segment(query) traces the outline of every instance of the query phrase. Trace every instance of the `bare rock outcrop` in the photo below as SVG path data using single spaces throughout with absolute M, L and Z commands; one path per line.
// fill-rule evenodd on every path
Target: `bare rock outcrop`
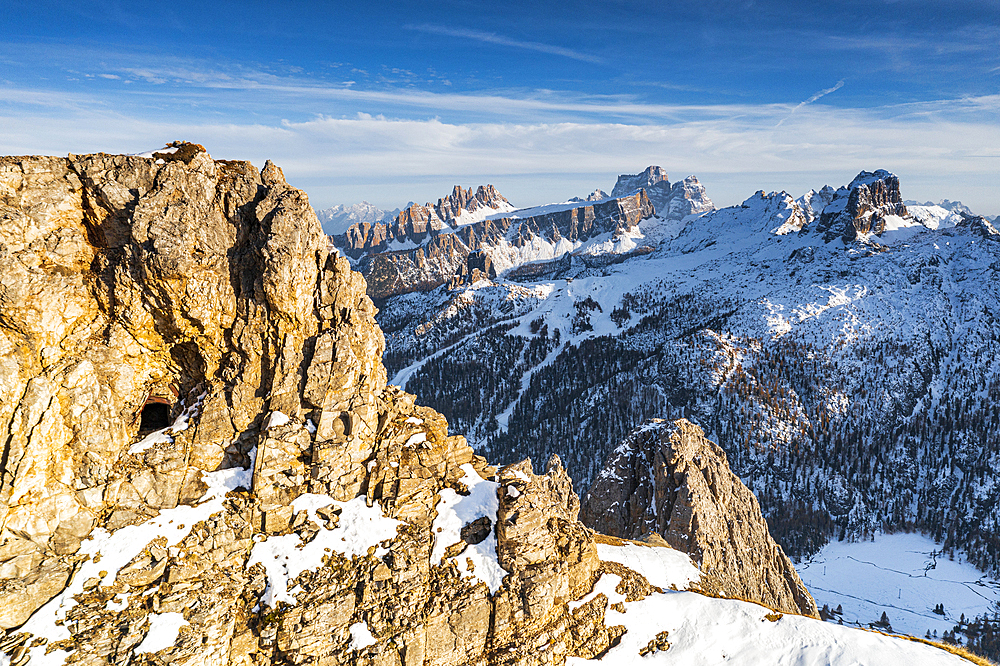
M 456 185 L 449 196 L 439 199 L 436 204 L 427 203 L 423 205 L 413 204 L 401 211 L 389 222 L 363 222 L 350 226 L 338 243 L 350 255 L 357 258 L 364 254 L 385 250 L 390 242 L 412 242 L 418 244 L 442 230 L 450 231 L 462 224 L 464 217 L 479 217 L 514 210 L 508 200 L 496 190 L 493 185 L 480 186 L 474 191 L 470 188 L 464 189 Z
M 0 393 L 0 424 L 6 440 L 0 465 L 0 567 L 28 559 L 72 556 L 97 524 L 115 529 L 203 496 L 202 472 L 246 463 L 264 417 L 270 410 L 317 423 L 316 440 L 339 443 L 338 457 L 360 464 L 370 451 L 377 423 L 377 399 L 387 381 L 379 357 L 384 344 L 361 278 L 352 273 L 346 260 L 332 257 L 304 193 L 286 184 L 280 169 L 269 162 L 261 172 L 247 163 L 214 161 L 199 145 L 185 144 L 166 160 L 103 154 L 61 158 L 0 158 L 0 197 L 3 310 L 0 333 L 5 365 Z M 285 475 L 276 483 L 277 502 L 305 489 L 322 489 L 352 497 L 360 487 L 364 470 L 348 468 L 347 477 L 328 484 L 322 456 L 312 462 L 313 474 Z M 163 407 L 175 432 L 153 445 L 134 445 L 151 404 Z M 286 462 L 266 447 L 259 460 L 287 470 Z M 347 435 L 337 431 L 334 423 L 349 411 L 353 428 Z M 264 489 L 259 511 L 269 510 Z
M 647 189 L 655 187 L 662 183 L 666 183 L 669 187 L 668 173 L 661 166 L 649 166 L 642 172 L 638 174 L 623 174 L 619 176 L 610 196 L 617 197 L 625 195 L 640 189 Z
M 861 171 L 850 184 L 837 190 L 831 202 L 823 209 L 817 229 L 825 234 L 824 238 L 829 241 L 839 237 L 845 242 L 852 242 L 860 236 L 871 234 L 879 237 L 886 229 L 886 216 L 910 217 L 901 196 L 898 177 L 884 170 L 872 172 Z
M 607 598 L 600 595 L 570 612 L 568 602 L 590 591 L 600 565 L 590 533 L 576 519 L 579 503 L 557 459 L 539 477 L 526 461 L 498 474 L 458 436 L 449 435 L 445 418 L 387 383 L 381 360 L 384 345 L 364 279 L 331 250 L 304 193 L 287 184 L 278 166 L 213 160 L 199 145 L 182 143 L 151 158 L 115 155 L 0 158 L 0 528 L 0 651 L 17 666 L 47 656 L 46 663 L 276 664 L 563 664 L 567 655 L 594 656 L 607 649 L 622 630 L 603 624 Z
M 817 607 L 786 555 L 771 537 L 757 501 L 750 490 L 730 471 L 724 450 L 705 438 L 701 428 L 683 419 L 670 423 L 656 418 L 637 429 L 614 450 L 583 502 L 581 520 L 595 531 L 632 540 L 658 535 L 671 547 L 689 554 L 702 571 L 704 591 L 750 600 L 786 612 L 817 617 Z

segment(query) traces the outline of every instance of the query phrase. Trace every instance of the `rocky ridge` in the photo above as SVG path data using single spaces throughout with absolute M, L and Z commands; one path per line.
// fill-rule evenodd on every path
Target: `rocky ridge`
M 584 199 L 590 202 L 600 201 L 609 198 L 609 195 L 599 188 L 597 188 Z
M 597 532 L 637 541 L 658 537 L 673 549 L 689 554 L 702 573 L 701 587 L 725 596 L 747 599 L 780 611 L 818 617 L 817 606 L 782 549 L 772 539 L 755 496 L 729 468 L 725 452 L 705 437 L 701 428 L 683 419 L 671 423 L 655 418 L 633 431 L 612 453 L 584 498 L 581 520 Z
M 714 205 L 694 175 L 671 185 L 663 168 L 652 166 L 639 175 L 621 175 L 610 197 L 598 188 L 584 200 L 577 198 L 563 204 L 516 211 L 492 186 L 481 186 L 474 192 L 456 186 L 452 194 L 435 205 L 410 206 L 389 223 L 368 222 L 352 225 L 345 234 L 333 237 L 337 247 L 354 260 L 368 281 L 370 297 L 380 302 L 392 296 L 417 291 L 429 291 L 445 283 L 453 287 L 469 283 L 475 266 L 467 262 L 471 253 L 486 253 L 493 271 L 481 271 L 487 279 L 523 266 L 530 275 L 533 264 L 558 259 L 568 254 L 584 254 L 622 257 L 638 248 L 630 236 L 643 237 L 637 231 L 639 223 L 654 216 L 678 223 L 686 217 L 714 210 Z
M 969 229 L 973 233 L 984 238 L 994 238 L 1000 235 L 1000 231 L 985 217 L 967 213 L 963 211 L 959 213 L 962 219 L 956 223 L 956 227 Z
M 900 194 L 898 177 L 884 170 L 878 170 L 874 172 L 862 172 L 847 186 L 839 189 L 834 193 L 831 201 L 822 209 L 817 230 L 824 233 L 827 241 L 839 236 L 846 242 L 851 242 L 861 236 L 871 235 L 880 236 L 886 229 L 887 218 L 891 216 L 901 218 L 909 218 L 910 216 Z
M 407 292 L 430 290 L 448 282 L 456 274 L 470 271 L 475 267 L 468 264 L 470 254 L 481 251 L 490 255 L 491 263 L 501 271 L 534 258 L 541 245 L 543 254 L 552 255 L 557 247 L 571 249 L 583 242 L 605 234 L 613 237 L 633 228 L 641 221 L 652 216 L 654 211 L 644 191 L 628 196 L 526 217 L 492 217 L 443 231 L 426 222 L 421 211 L 412 207 L 398 217 L 394 227 L 353 227 L 346 236 L 334 240 L 348 255 L 358 260 L 358 268 L 368 282 L 369 295 L 376 301 Z M 416 246 L 393 251 L 390 241 L 405 239 Z M 485 190 L 481 187 L 479 192 L 494 192 L 491 186 Z
M 456 185 L 449 196 L 438 200 L 436 204 L 412 205 L 397 214 L 391 222 L 386 223 L 366 221 L 350 226 L 338 244 L 350 256 L 357 259 L 364 254 L 385 251 L 391 243 L 421 243 L 436 232 L 449 232 L 462 225 L 489 215 L 513 210 L 513 206 L 491 185 L 479 186 L 474 193 L 471 188 L 465 190 Z

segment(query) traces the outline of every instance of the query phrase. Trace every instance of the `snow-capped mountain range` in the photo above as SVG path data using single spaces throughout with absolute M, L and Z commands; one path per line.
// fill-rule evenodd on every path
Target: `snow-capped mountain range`
M 330 235 L 344 234 L 354 224 L 365 224 L 386 223 L 390 222 L 402 211 L 398 208 L 391 211 L 381 209 L 365 201 L 351 205 L 338 205 L 324 209 L 319 209 L 315 211 L 326 233 Z
M 647 418 L 685 415 L 699 422 L 726 449 L 734 468 L 759 497 L 776 538 L 796 557 L 813 553 L 831 538 L 855 538 L 881 531 L 916 528 L 941 541 L 945 550 L 966 549 L 970 562 L 995 573 L 1000 565 L 1000 513 L 998 413 L 994 406 L 1000 391 L 1000 310 L 1000 237 L 988 219 L 939 207 L 903 204 L 896 176 L 880 171 L 864 172 L 843 188 L 824 187 L 796 198 L 784 192 L 757 193 L 738 206 L 672 219 L 650 215 L 595 254 L 582 246 L 553 261 L 531 264 L 452 289 L 445 286 L 395 296 L 382 303 L 379 320 L 387 337 L 386 363 L 396 382 L 445 413 L 455 429 L 498 460 L 542 459 L 557 451 L 582 491 L 601 468 L 610 446 Z
M 368 281 L 368 294 L 378 302 L 391 296 L 414 291 L 424 291 L 446 283 L 457 284 L 455 277 L 471 276 L 473 268 L 481 268 L 489 278 L 524 265 L 568 255 L 622 255 L 641 249 L 635 239 L 645 239 L 648 233 L 639 231 L 640 224 L 662 211 L 657 219 L 677 224 L 686 216 L 715 209 L 695 177 L 670 185 L 660 167 L 650 167 L 645 174 L 621 177 L 610 198 L 598 188 L 584 200 L 577 198 L 564 202 L 516 210 L 492 185 L 480 186 L 475 192 L 456 186 L 450 196 L 439 200 L 436 205 L 410 206 L 389 223 L 358 223 L 334 239 L 335 245 L 349 256 Z M 653 182 L 649 189 L 655 198 L 648 197 L 646 188 L 635 185 Z M 480 252 L 489 256 L 489 267 L 482 263 Z

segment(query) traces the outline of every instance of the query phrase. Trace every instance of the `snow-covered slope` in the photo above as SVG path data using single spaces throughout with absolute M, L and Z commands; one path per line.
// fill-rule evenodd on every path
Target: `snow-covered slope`
M 799 616 L 775 614 L 763 607 L 743 601 L 710 598 L 694 592 L 670 592 L 662 594 L 653 594 L 642 600 L 624 604 L 625 612 L 607 611 L 606 622 L 624 625 L 628 630 L 619 643 L 598 660 L 567 659 L 567 666 L 583 666 L 597 663 L 612 666 L 635 664 L 682 664 L 689 666 L 736 664 L 743 666 L 862 666 L 880 666 L 886 664 L 904 664 L 908 666 L 943 665 L 968 666 L 970 661 L 933 646 Z M 669 644 L 667 649 L 644 654 L 640 652 L 656 641 L 663 631 Z
M 749 602 L 714 598 L 687 590 L 691 582 L 698 580 L 698 571 L 684 555 L 672 550 L 625 542 L 621 545 L 599 545 L 601 560 L 618 562 L 641 574 L 652 584 L 665 590 L 631 602 L 615 589 L 621 580 L 619 576 L 607 573 L 598 581 L 592 594 L 604 593 L 610 605 L 621 603 L 620 610 L 607 609 L 606 623 L 623 625 L 626 630 L 619 643 L 598 659 L 588 660 L 573 658 L 567 660 L 568 666 L 648 664 L 652 663 L 696 665 L 739 664 L 744 666 L 807 665 L 866 665 L 905 664 L 909 666 L 969 664 L 967 660 L 936 647 L 878 633 L 794 615 L 783 615 Z

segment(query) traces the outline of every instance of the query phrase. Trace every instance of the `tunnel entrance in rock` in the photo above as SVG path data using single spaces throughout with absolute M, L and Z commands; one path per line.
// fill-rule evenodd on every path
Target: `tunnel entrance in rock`
M 170 420 L 171 405 L 167 402 L 158 398 L 150 398 L 143 407 L 141 413 L 139 431 L 141 433 L 146 433 L 166 428 L 171 425 Z

